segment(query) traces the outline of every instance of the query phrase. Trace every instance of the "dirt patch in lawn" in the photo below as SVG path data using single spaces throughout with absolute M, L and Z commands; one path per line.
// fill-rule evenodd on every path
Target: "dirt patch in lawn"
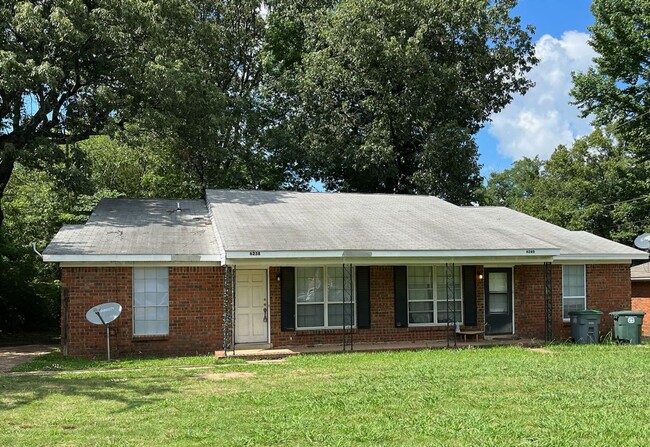
M 281 358 L 279 359 L 269 359 L 251 360 L 247 361 L 247 363 L 252 364 L 273 364 L 286 363 L 286 358 Z
M 224 373 L 208 373 L 200 374 L 193 376 L 194 378 L 201 379 L 216 381 L 220 381 L 230 379 L 247 378 L 251 378 L 256 374 L 249 372 L 226 372 Z
M 25 346 L 6 347 L 0 348 L 0 374 L 8 372 L 13 368 L 21 364 L 31 360 L 39 356 L 52 352 L 56 349 L 56 346 L 50 345 L 23 345 Z
M 552 351 L 547 349 L 548 348 L 530 348 L 530 351 L 539 353 L 544 354 L 554 354 L 556 353 Z

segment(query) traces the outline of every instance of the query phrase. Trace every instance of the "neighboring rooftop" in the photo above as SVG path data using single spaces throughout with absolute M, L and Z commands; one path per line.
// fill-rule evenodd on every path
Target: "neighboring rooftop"
M 137 255 L 145 256 L 160 255 L 175 257 L 179 260 L 200 260 L 198 256 L 215 255 L 219 254 L 213 229 L 205 202 L 201 200 L 118 199 L 102 199 L 97 206 L 85 225 L 65 225 L 44 251 L 44 256 L 61 255 L 101 256 L 106 255 L 132 256 Z
M 642 264 L 640 264 L 630 268 L 631 278 L 633 281 L 650 280 L 650 261 Z

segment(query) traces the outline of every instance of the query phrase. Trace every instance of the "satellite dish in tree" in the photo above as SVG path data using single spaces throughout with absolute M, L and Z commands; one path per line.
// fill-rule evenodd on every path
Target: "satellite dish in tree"
M 106 329 L 107 341 L 107 358 L 110 362 L 110 331 L 108 325 L 119 317 L 122 311 L 122 306 L 118 303 L 111 302 L 92 307 L 86 314 L 86 318 L 90 323 L 98 325 L 104 325 Z
M 634 244 L 637 248 L 646 250 L 650 248 L 650 233 L 644 233 L 638 236 L 637 236 L 634 242 Z

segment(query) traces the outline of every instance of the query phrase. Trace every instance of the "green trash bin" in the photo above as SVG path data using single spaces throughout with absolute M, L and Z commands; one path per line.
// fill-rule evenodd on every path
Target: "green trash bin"
M 603 312 L 596 310 L 586 309 L 588 310 L 569 311 L 569 316 L 571 321 L 572 337 L 576 344 L 595 344 L 599 343 L 599 327 Z
M 641 311 L 616 311 L 609 314 L 614 317 L 614 335 L 616 340 L 620 343 L 627 343 L 636 345 L 641 343 L 642 325 L 645 312 Z

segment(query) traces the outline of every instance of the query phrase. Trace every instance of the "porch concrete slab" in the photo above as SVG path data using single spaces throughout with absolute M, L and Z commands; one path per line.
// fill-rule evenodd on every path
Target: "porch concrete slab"
M 295 346 L 280 348 L 258 349 L 237 349 L 233 354 L 232 350 L 226 354 L 222 351 L 215 351 L 216 358 L 268 359 L 281 358 L 295 355 L 337 353 L 343 352 L 343 344 L 324 344 L 309 346 Z M 352 350 L 348 344 L 345 352 L 373 352 L 432 349 L 447 349 L 447 340 L 435 340 L 433 341 L 401 342 L 375 343 L 354 343 Z M 494 346 L 501 346 L 516 345 L 528 347 L 541 346 L 545 341 L 537 339 L 495 338 L 476 341 L 456 341 L 456 345 L 450 340 L 450 347 L 458 349 L 469 348 L 482 348 Z
M 277 359 L 300 354 L 292 348 L 279 348 L 281 349 L 273 348 L 245 348 L 243 349 L 236 349 L 234 352 L 229 350 L 226 354 L 223 350 L 215 351 L 215 358 L 234 358 L 257 359 Z

